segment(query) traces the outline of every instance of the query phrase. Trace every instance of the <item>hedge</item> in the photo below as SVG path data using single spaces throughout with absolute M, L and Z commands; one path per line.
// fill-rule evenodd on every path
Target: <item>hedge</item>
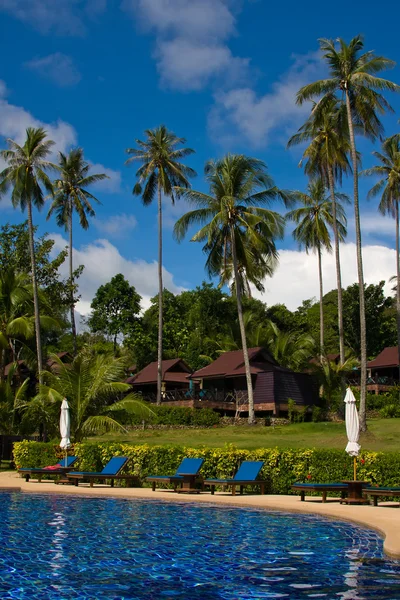
M 262 448 L 255 450 L 241 450 L 230 444 L 222 448 L 194 448 L 179 446 L 160 446 L 138 445 L 108 442 L 102 443 L 83 442 L 75 445 L 68 453 L 79 456 L 79 470 L 98 471 L 114 456 L 121 455 L 129 457 L 128 472 L 137 475 L 142 483 L 147 475 L 164 475 L 174 473 L 183 457 L 204 457 L 202 476 L 211 478 L 232 477 L 243 460 L 261 460 L 265 462 L 261 475 L 268 483 L 266 492 L 274 494 L 290 494 L 290 486 L 294 481 L 317 482 L 333 482 L 353 478 L 353 460 L 343 450 L 327 449 L 290 449 Z M 359 456 L 357 478 L 378 485 L 400 486 L 400 452 L 364 452 Z M 58 445 L 29 441 L 22 441 L 14 443 L 14 460 L 17 467 L 41 467 L 62 459 L 63 455 Z

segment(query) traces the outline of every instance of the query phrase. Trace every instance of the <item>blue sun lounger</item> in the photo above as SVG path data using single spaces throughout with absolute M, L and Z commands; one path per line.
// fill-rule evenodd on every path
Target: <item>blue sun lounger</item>
M 77 486 L 79 485 L 79 481 L 89 481 L 91 487 L 93 488 L 94 480 L 98 480 L 105 481 L 110 480 L 111 487 L 114 487 L 114 480 L 134 480 L 138 482 L 137 476 L 133 475 L 122 475 L 120 473 L 127 463 L 130 458 L 118 456 L 119 457 L 113 457 L 105 466 L 101 472 L 72 472 L 67 474 L 67 478 Z
M 343 483 L 308 483 L 296 482 L 290 487 L 294 491 L 300 491 L 301 502 L 305 500 L 305 492 L 317 492 L 321 493 L 322 497 L 322 502 L 325 503 L 327 499 L 327 492 L 340 492 L 340 499 L 343 500 L 348 490 L 348 486 Z
M 40 468 L 24 468 L 18 469 L 18 473 L 25 477 L 26 483 L 32 478 L 37 479 L 39 483 L 45 475 L 58 475 L 62 476 L 68 471 L 72 469 L 74 465 L 78 460 L 78 457 L 74 456 L 69 456 L 54 465 L 48 467 Z
M 198 474 L 204 461 L 204 458 L 184 458 L 181 462 L 174 475 L 166 476 L 153 475 L 146 477 L 146 481 L 152 483 L 152 490 L 155 491 L 157 483 L 162 484 L 173 484 L 175 493 L 177 491 L 187 492 L 200 491 L 196 488 L 196 484 L 201 483 L 202 485 L 202 480 L 198 478 Z M 180 484 L 180 490 L 177 489 Z
M 216 485 L 226 486 L 232 488 L 232 495 L 236 495 L 236 487 L 240 486 L 240 494 L 243 494 L 244 486 L 260 486 L 261 495 L 265 493 L 265 484 L 268 482 L 258 479 L 259 474 L 264 464 L 264 461 L 243 461 L 234 477 L 231 479 L 206 479 L 204 482 L 204 486 L 210 486 L 212 495 L 214 494 Z

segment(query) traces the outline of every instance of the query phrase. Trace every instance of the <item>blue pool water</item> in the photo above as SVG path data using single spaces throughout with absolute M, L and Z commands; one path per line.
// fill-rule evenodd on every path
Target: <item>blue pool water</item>
M 400 600 L 400 562 L 388 560 L 383 555 L 381 538 L 373 532 L 356 526 L 311 516 L 224 507 L 100 498 L 34 495 L 4 492 L 0 494 L 0 598 L 24 600 L 117 599 L 181 599 L 198 600 L 286 598 L 292 600 L 314 598 L 352 600 L 375 599 Z

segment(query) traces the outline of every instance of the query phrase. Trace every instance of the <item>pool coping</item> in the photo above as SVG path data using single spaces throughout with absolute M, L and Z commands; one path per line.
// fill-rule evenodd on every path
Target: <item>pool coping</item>
M 385 503 L 377 507 L 369 506 L 350 506 L 341 504 L 335 499 L 328 499 L 327 503 L 322 503 L 320 499 L 313 497 L 307 498 L 307 502 L 301 502 L 299 496 L 290 495 L 239 495 L 233 496 L 229 493 L 217 492 L 212 496 L 208 491 L 198 494 L 179 494 L 172 491 L 158 489 L 154 492 L 149 488 L 115 488 L 101 484 L 91 488 L 87 485 L 71 486 L 66 485 L 58 486 L 51 482 L 38 482 L 33 480 L 26 482 L 14 471 L 2 471 L 0 475 L 0 490 L 27 493 L 86 496 L 87 497 L 105 497 L 160 500 L 172 502 L 205 503 L 216 505 L 225 505 L 317 515 L 357 524 L 371 529 L 379 533 L 384 539 L 383 549 L 386 555 L 392 558 L 400 559 L 400 511 L 398 502 Z

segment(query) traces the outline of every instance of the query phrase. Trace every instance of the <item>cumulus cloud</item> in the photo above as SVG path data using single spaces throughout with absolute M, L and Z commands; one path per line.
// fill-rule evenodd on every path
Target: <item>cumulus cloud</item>
M 229 6 L 231 2 L 224 0 L 124 0 L 122 5 L 124 9 L 138 19 L 146 30 L 155 32 L 156 36 L 155 57 L 162 84 L 179 90 L 197 90 L 201 88 L 217 75 L 229 81 L 245 78 L 249 63 L 248 59 L 233 56 L 226 42 L 235 32 L 235 18 Z
M 25 67 L 35 72 L 40 76 L 51 81 L 60 87 L 68 87 L 76 85 L 81 79 L 81 75 L 74 63 L 71 57 L 59 52 L 42 57 L 37 57 L 25 63 Z
M 85 22 L 87 18 L 91 19 L 96 17 L 106 10 L 107 0 L 0 0 L 0 11 L 7 13 L 24 23 L 28 24 L 39 31 L 43 34 L 53 33 L 66 36 L 81 36 L 85 34 L 86 30 L 86 26 Z
M 321 64 L 316 54 L 312 53 L 304 56 L 293 56 L 294 61 L 292 67 L 276 82 L 272 84 L 270 91 L 263 95 L 259 95 L 251 87 L 239 87 L 226 91 L 218 92 L 215 96 L 215 104 L 209 113 L 208 126 L 211 137 L 223 145 L 230 145 L 239 140 L 244 141 L 252 147 L 258 148 L 266 145 L 272 131 L 282 127 L 292 131 L 310 110 L 307 104 L 300 107 L 295 104 L 296 93 L 302 86 L 320 76 L 321 72 Z
M 106 174 L 108 178 L 93 184 L 91 189 L 106 193 L 110 193 L 112 194 L 121 192 L 121 172 L 106 167 L 100 163 L 91 163 L 90 173 L 97 174 Z
M 290 310 L 295 310 L 306 299 L 319 296 L 319 288 L 317 258 L 313 253 L 308 255 L 303 251 L 298 251 L 285 249 L 280 251 L 279 265 L 273 277 L 264 281 L 266 292 L 262 294 L 254 290 L 254 296 L 271 305 L 278 303 L 285 303 Z M 394 275 L 396 265 L 395 250 L 379 245 L 366 245 L 363 249 L 364 276 L 366 284 L 377 283 L 383 280 L 386 281 L 385 293 L 390 295 L 392 285 L 388 280 Z M 342 286 L 346 287 L 357 281 L 356 247 L 354 243 L 341 244 Z M 336 275 L 334 254 L 323 253 L 323 262 L 324 293 L 336 288 Z
M 137 221 L 134 215 L 123 214 L 113 215 L 105 219 L 96 219 L 94 222 L 95 227 L 101 232 L 108 235 L 110 237 L 118 237 L 119 239 L 123 238 L 136 227 Z
M 87 315 L 90 311 L 90 304 L 99 286 L 108 282 L 118 273 L 122 273 L 129 282 L 133 285 L 142 297 L 142 307 L 147 308 L 150 303 L 150 298 L 158 293 L 158 271 L 157 262 L 148 262 L 142 259 L 129 260 L 122 256 L 117 248 L 106 239 L 99 239 L 78 249 L 74 248 L 73 255 L 75 265 L 84 265 L 83 275 L 79 279 L 79 290 L 81 297 L 76 307 L 77 311 L 82 315 Z M 176 285 L 170 272 L 163 268 L 164 286 L 174 294 L 180 293 L 184 289 Z M 55 241 L 54 252 L 58 252 L 66 247 L 68 241 L 60 234 L 56 233 L 49 236 Z M 64 277 L 68 277 L 68 266 L 65 262 L 61 269 L 61 273 Z

